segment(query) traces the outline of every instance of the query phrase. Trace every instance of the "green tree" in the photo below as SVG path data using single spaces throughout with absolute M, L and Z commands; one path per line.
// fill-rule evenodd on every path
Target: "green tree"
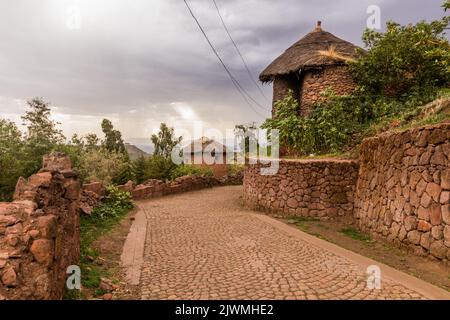
M 102 144 L 107 150 L 117 152 L 124 154 L 128 154 L 125 148 L 125 145 L 123 141 L 121 132 L 117 130 L 115 130 L 111 121 L 107 119 L 103 119 L 102 124 L 101 123 L 102 130 L 105 136 L 105 138 L 102 143 Z
M 13 192 L 18 178 L 22 175 L 23 169 L 23 163 L 25 158 L 24 149 L 24 144 L 21 132 L 14 123 L 8 120 L 0 119 L 0 200 L 11 200 L 11 196 Z
M 440 20 L 433 21 L 429 23 L 422 21 L 415 25 L 403 26 L 393 22 L 387 22 L 387 29 L 384 33 L 367 29 L 362 36 L 368 52 L 361 52 L 361 56 L 356 62 L 350 63 L 351 70 L 361 90 L 369 94 L 387 94 L 393 97 L 399 97 L 412 91 L 429 91 L 436 87 L 442 87 L 450 84 L 450 46 L 444 32 L 450 22 L 449 17 L 445 17 Z M 448 8 L 448 0 L 444 6 Z
M 136 183 L 140 184 L 149 179 L 148 174 L 149 164 L 149 160 L 142 155 L 141 154 L 133 163 L 134 174 L 136 182 Z
M 34 98 L 27 102 L 29 109 L 22 118 L 23 122 L 27 129 L 26 140 L 27 164 L 23 175 L 28 176 L 40 169 L 42 157 L 65 142 L 65 138 L 61 130 L 57 129 L 58 123 L 51 119 L 51 110 L 49 106 L 49 103 L 40 98 Z
M 174 148 L 182 142 L 182 137 L 175 137 L 174 130 L 173 128 L 169 128 L 165 123 L 161 123 L 159 133 L 151 135 L 151 140 L 155 148 L 154 153 L 155 156 L 161 156 L 166 159 L 171 157 L 171 153 Z

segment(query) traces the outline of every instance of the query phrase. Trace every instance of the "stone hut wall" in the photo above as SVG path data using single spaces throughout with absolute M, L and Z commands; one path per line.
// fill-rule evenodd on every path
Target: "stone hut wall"
M 275 113 L 275 104 L 276 102 L 284 99 L 287 94 L 289 90 L 292 90 L 295 99 L 299 100 L 299 78 L 295 75 L 287 75 L 281 76 L 275 78 L 273 82 L 273 93 L 272 114 L 273 117 Z
M 377 238 L 385 239 L 399 246 L 408 246 L 421 255 L 430 254 L 438 259 L 450 258 L 450 123 L 413 129 L 402 133 L 390 133 L 367 139 L 361 145 L 359 177 L 355 202 L 355 217 L 361 230 Z
M 313 109 L 315 103 L 317 103 L 321 98 L 320 93 L 329 88 L 333 90 L 338 95 L 343 95 L 351 93 L 355 88 L 355 84 L 347 66 L 328 66 L 318 70 L 311 70 L 304 72 L 300 85 L 300 113 L 303 117 L 309 115 Z
M 300 75 L 294 75 L 280 76 L 275 78 L 273 84 L 273 95 L 272 116 L 274 115 L 276 102 L 282 100 L 287 94 L 289 90 L 292 90 L 295 98 L 299 101 L 300 108 L 299 113 L 303 116 L 309 115 L 313 109 L 314 104 L 318 102 L 321 98 L 320 93 L 329 88 L 339 95 L 343 95 L 351 93 L 355 88 L 355 83 L 349 71 L 347 66 L 326 66 L 320 69 L 313 69 L 305 71 Z
M 80 187 L 77 176 L 72 170 L 69 158 L 61 154 L 54 154 L 44 157 L 43 166 L 40 172 L 29 177 L 28 180 L 20 178 L 17 184 L 13 202 L 0 203 L 0 300 L 9 299 L 62 299 L 64 292 L 67 267 L 78 263 L 80 251 L 78 202 Z
M 352 216 L 353 210 L 354 194 L 357 180 L 358 166 L 357 162 L 346 160 L 280 160 L 278 173 L 274 175 L 261 175 L 261 169 L 264 165 L 259 163 L 246 165 L 244 173 L 244 200 L 247 207 L 265 211 L 282 213 L 286 215 L 306 216 L 324 218 L 330 218 L 347 215 Z

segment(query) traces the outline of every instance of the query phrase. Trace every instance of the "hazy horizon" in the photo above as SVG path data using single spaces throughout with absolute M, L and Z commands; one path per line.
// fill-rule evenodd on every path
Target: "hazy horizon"
M 242 85 L 266 110 L 255 106 L 257 113 L 247 105 L 235 89 L 206 42 L 182 1 L 178 0 L 127 1 L 119 0 L 45 0 L 37 1 L 17 0 L 0 2 L 0 116 L 21 123 L 20 118 L 26 108 L 26 100 L 39 96 L 52 103 L 54 119 L 62 123 L 61 127 L 68 138 L 74 133 L 85 134 L 91 132 L 101 135 L 100 121 L 106 117 L 122 132 L 124 140 L 137 145 L 150 144 L 150 137 L 162 121 L 177 129 L 192 129 L 192 124 L 199 121 L 207 128 L 232 129 L 235 124 L 253 122 L 261 123 L 270 113 L 272 86 L 260 84 L 269 100 L 265 100 L 250 79 L 223 28 L 211 0 L 190 0 L 192 8 L 225 62 Z M 337 36 L 361 46 L 361 35 L 366 25 L 368 6 L 374 4 L 381 8 L 382 26 L 389 19 L 404 24 L 443 17 L 442 0 L 423 1 L 419 0 L 346 0 L 322 1 L 216 0 L 226 23 L 255 77 L 272 61 L 297 40 L 313 29 L 317 20 L 323 21 L 323 28 Z

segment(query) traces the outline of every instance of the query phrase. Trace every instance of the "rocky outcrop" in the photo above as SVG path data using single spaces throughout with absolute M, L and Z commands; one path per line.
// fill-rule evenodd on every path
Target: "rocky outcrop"
M 72 170 L 70 160 L 66 155 L 55 153 L 44 157 L 42 170 L 26 179 L 20 178 L 17 184 L 13 202 L 7 203 L 0 203 L 0 299 L 59 299 L 63 296 L 66 278 L 66 271 L 68 266 L 78 263 L 80 250 L 78 203 L 80 188 L 76 173 Z
M 407 246 L 419 255 L 425 255 L 429 254 L 439 259 L 450 259 L 450 123 L 424 127 L 410 130 L 400 133 L 388 133 L 364 140 L 361 146 L 359 179 L 357 189 L 355 205 L 355 217 L 361 230 L 377 238 L 385 239 L 399 246 Z
M 252 208 L 291 215 L 327 218 L 353 214 L 353 203 L 358 171 L 358 165 L 355 161 L 343 160 L 280 160 L 278 173 L 274 175 L 261 175 L 261 168 L 265 165 L 257 164 L 246 165 L 244 176 L 244 200 L 246 205 Z

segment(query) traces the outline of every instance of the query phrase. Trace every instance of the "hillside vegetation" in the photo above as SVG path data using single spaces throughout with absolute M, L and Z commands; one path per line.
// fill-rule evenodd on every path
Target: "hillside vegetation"
M 412 126 L 441 122 L 449 119 L 448 106 L 450 79 L 450 45 L 445 33 L 450 21 L 450 17 L 446 15 L 442 19 L 428 23 L 423 21 L 414 25 L 402 26 L 393 22 L 388 22 L 384 33 L 368 30 L 363 33 L 363 39 L 367 51 L 359 53 L 359 59 L 347 63 L 357 85 L 354 93 L 344 96 L 338 96 L 331 90 L 324 91 L 312 114 L 306 118 L 298 116 L 299 104 L 291 93 L 275 104 L 275 116 L 264 123 L 262 128 L 279 130 L 280 143 L 289 157 L 298 157 L 311 155 L 346 154 L 353 155 L 362 139 L 387 130 L 405 128 Z M 443 5 L 446 11 L 449 7 L 449 0 Z

